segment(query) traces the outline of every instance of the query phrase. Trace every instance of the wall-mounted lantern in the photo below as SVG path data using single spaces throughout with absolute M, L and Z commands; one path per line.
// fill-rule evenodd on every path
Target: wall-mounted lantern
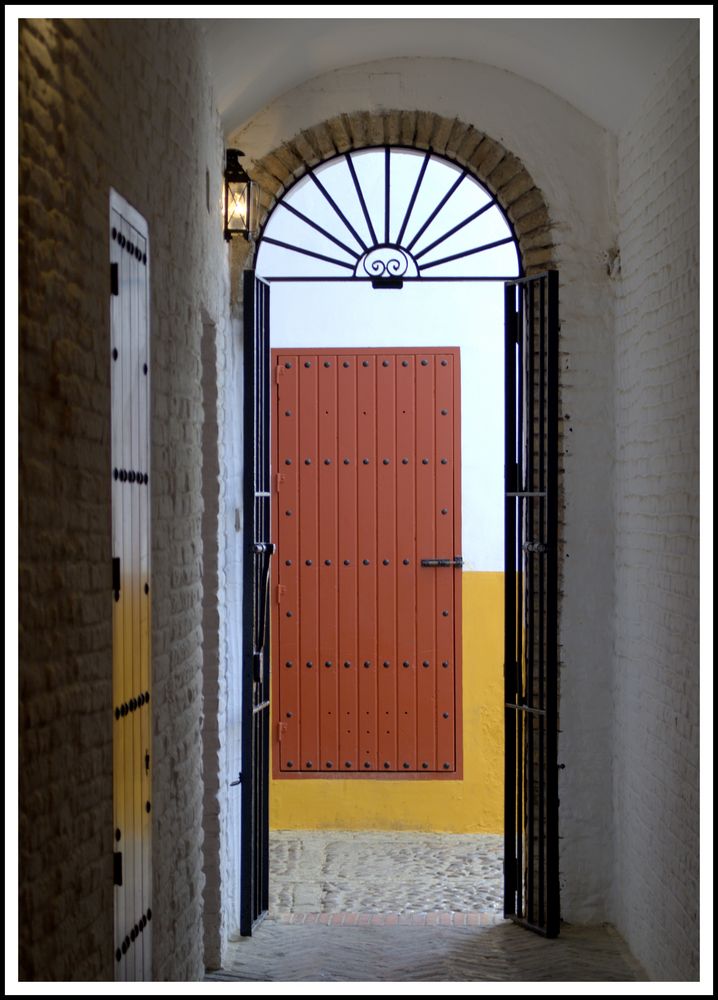
M 230 242 L 234 235 L 240 235 L 249 240 L 257 230 L 259 187 L 251 179 L 239 161 L 244 154 L 239 149 L 227 149 L 224 182 L 224 239 Z

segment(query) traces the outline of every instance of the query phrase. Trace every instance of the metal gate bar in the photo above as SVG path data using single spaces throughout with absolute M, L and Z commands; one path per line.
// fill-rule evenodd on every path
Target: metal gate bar
M 242 745 L 241 786 L 241 885 L 240 934 L 247 936 L 268 908 L 269 845 L 268 797 L 269 793 L 269 573 L 273 546 L 269 540 L 271 527 L 271 495 L 269 445 L 269 286 L 249 271 L 245 273 L 244 298 L 244 507 L 245 513 L 243 563 Z
M 505 789 L 505 915 L 547 936 L 555 936 L 559 929 L 557 741 L 557 592 L 558 382 L 558 272 L 550 272 L 505 283 L 505 395 L 506 417 L 505 442 L 506 466 L 505 521 L 505 707 L 506 756 Z

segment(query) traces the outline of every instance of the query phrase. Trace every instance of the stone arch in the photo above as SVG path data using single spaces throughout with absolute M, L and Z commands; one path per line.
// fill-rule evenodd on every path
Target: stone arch
M 355 112 L 338 115 L 301 132 L 255 162 L 251 170 L 252 176 L 260 185 L 261 229 L 272 210 L 288 188 L 311 168 L 343 152 L 370 146 L 401 145 L 435 152 L 467 168 L 494 196 L 514 228 L 525 273 L 532 274 L 556 266 L 552 228 L 546 200 L 521 161 L 497 141 L 458 119 L 451 119 L 432 112 L 395 110 L 379 112 Z M 251 249 L 245 245 L 238 252 L 240 271 L 247 261 Z

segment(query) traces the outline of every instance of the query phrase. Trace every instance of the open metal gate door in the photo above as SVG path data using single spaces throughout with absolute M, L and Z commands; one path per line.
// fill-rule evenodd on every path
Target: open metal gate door
M 268 908 L 269 840 L 268 798 L 269 788 L 269 693 L 270 689 L 269 620 L 269 581 L 271 556 L 275 548 L 270 541 L 271 516 L 270 503 L 270 438 L 269 285 L 255 277 L 254 271 L 246 271 L 244 287 L 244 519 L 243 582 L 242 744 L 241 785 L 241 888 L 240 933 L 248 936 Z
M 559 933 L 557 729 L 558 658 L 557 633 L 558 344 L 558 272 L 553 271 L 505 283 L 505 748 L 505 810 L 504 915 L 551 938 Z

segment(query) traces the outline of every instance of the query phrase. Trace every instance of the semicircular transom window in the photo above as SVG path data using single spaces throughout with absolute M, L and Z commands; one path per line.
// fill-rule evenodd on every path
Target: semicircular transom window
M 400 279 L 445 278 L 508 278 L 520 275 L 519 255 L 514 234 L 495 198 L 466 169 L 433 153 L 394 147 L 375 147 L 340 155 L 311 170 L 289 189 L 270 214 L 259 243 L 255 269 L 261 277 L 370 279 L 378 283 Z

